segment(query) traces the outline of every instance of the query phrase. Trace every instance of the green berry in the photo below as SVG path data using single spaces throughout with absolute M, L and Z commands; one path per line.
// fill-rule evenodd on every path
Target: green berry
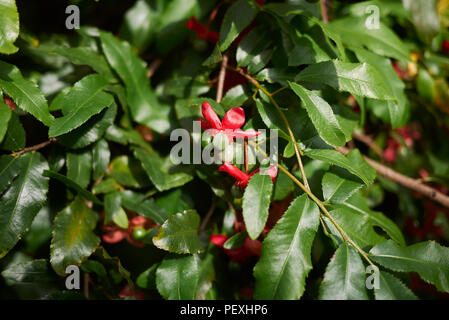
M 137 241 L 142 240 L 145 238 L 146 234 L 147 233 L 145 229 L 141 227 L 138 227 L 134 229 L 132 233 L 132 237 Z

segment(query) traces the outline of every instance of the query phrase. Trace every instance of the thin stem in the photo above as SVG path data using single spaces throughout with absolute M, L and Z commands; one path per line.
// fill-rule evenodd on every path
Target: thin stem
M 265 89 L 258 81 L 246 73 L 241 69 L 234 70 L 238 72 L 250 81 L 254 86 L 265 94 L 270 100 L 279 113 L 286 127 L 292 142 L 293 143 L 296 156 L 302 177 L 306 188 L 310 190 L 310 189 L 300 155 L 300 151 L 292 130 L 287 118 L 285 114 L 280 107 L 274 98 L 272 94 Z
M 328 15 L 327 0 L 320 0 L 320 4 L 322 19 L 324 23 L 328 23 L 329 17 L 328 19 Z
M 198 228 L 198 233 L 200 233 L 204 231 L 213 213 L 214 212 L 217 205 L 217 202 L 215 198 L 212 201 L 212 202 L 211 206 L 206 214 L 206 215 L 199 229 Z
M 30 147 L 27 147 L 19 151 L 11 153 L 14 155 L 12 156 L 19 156 L 27 152 L 31 151 L 35 151 L 45 147 L 53 142 L 57 141 L 56 140 L 56 138 L 52 138 L 47 141 L 41 143 Z
M 365 144 L 366 145 L 382 159 L 383 159 L 383 152 L 381 148 L 375 143 L 371 136 L 360 134 L 354 132 L 352 135 L 353 138 Z
M 225 53 L 222 58 L 222 62 L 220 72 L 218 78 L 218 82 L 216 98 L 217 103 L 220 103 L 222 99 L 223 95 L 223 91 L 226 74 L 227 65 L 228 61 L 228 57 Z

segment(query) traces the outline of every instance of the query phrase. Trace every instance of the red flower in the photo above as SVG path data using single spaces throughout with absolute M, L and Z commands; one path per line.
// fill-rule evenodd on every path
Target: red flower
M 15 110 L 16 109 L 16 105 L 12 99 L 8 97 L 4 96 L 4 102 L 9 106 L 11 110 Z
M 120 298 L 129 297 L 133 297 L 137 300 L 144 300 L 144 291 L 142 290 L 140 290 L 136 292 L 135 290 L 131 290 L 131 289 L 127 283 L 118 295 Z
M 406 81 L 410 80 L 411 76 L 410 78 L 409 70 L 408 69 L 401 66 L 397 61 L 393 61 L 392 64 L 395 71 L 398 76 L 401 80 Z
M 213 44 L 215 44 L 219 39 L 219 33 L 214 31 L 210 31 L 208 25 L 204 25 L 199 22 L 193 15 L 187 22 L 187 26 L 190 30 L 195 31 L 198 38 L 209 42 Z
M 144 247 L 145 243 L 141 241 L 136 241 L 133 237 L 133 233 L 134 229 L 139 228 L 145 228 L 145 229 L 157 227 L 152 221 L 145 218 L 141 216 L 137 216 L 129 220 L 129 225 L 127 229 L 124 229 L 114 224 L 111 224 L 103 226 L 103 231 L 105 232 L 102 237 L 104 242 L 109 243 L 117 243 L 125 239 L 131 244 L 138 247 Z
M 244 124 L 245 120 L 245 115 L 243 109 L 239 107 L 233 108 L 227 111 L 222 121 L 213 109 L 209 102 L 203 102 L 202 107 L 202 113 L 206 121 L 200 119 L 202 130 L 209 130 L 212 136 L 215 136 L 217 133 L 222 132 L 228 137 L 229 141 L 232 141 L 234 137 L 247 138 L 254 137 L 260 134 L 260 132 L 254 131 L 243 131 L 239 128 Z
M 225 162 L 219 167 L 218 171 L 227 173 L 233 177 L 237 180 L 235 184 L 239 187 L 241 188 L 245 188 L 248 184 L 251 177 L 255 174 L 261 171 L 259 170 L 261 169 L 256 169 L 256 170 L 249 174 L 247 174 L 243 172 L 239 169 L 230 163 Z M 274 166 L 270 166 L 266 171 L 266 172 L 271 178 L 273 182 L 273 184 L 276 178 L 278 169 Z
M 441 51 L 444 53 L 449 53 L 449 41 L 445 40 L 442 42 Z
M 253 240 L 248 237 L 245 240 L 244 244 L 239 248 L 231 249 L 227 249 L 223 248 L 224 244 L 229 237 L 225 235 L 218 234 L 210 236 L 210 242 L 219 247 L 223 249 L 230 259 L 237 262 L 245 262 L 249 259 L 254 256 L 260 256 L 261 252 L 262 243 L 258 240 Z
M 415 140 L 419 140 L 421 138 L 421 134 L 419 130 L 415 127 L 411 126 L 408 126 L 394 130 L 402 137 L 406 145 L 410 148 L 412 148 Z M 389 138 L 387 142 L 387 147 L 384 152 L 384 158 L 387 162 L 394 163 L 397 159 L 397 151 L 401 149 L 402 145 L 394 138 Z

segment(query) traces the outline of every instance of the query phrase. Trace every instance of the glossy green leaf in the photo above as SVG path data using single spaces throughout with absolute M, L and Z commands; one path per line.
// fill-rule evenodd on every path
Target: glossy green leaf
M 227 239 L 223 246 L 226 249 L 230 249 L 241 248 L 243 245 L 248 235 L 248 233 L 246 232 L 240 232 Z
M 366 50 L 358 48 L 354 50 L 359 60 L 368 63 L 376 69 L 386 85 L 392 93 L 395 99 L 396 100 L 379 101 L 375 101 L 375 103 L 379 103 L 386 104 L 388 109 L 391 123 L 393 128 L 402 127 L 407 122 L 409 115 L 409 105 L 408 100 L 405 94 L 405 85 L 395 72 L 390 60 L 372 53 Z
M 48 189 L 48 178 L 43 176 L 44 170 L 48 169 L 48 165 L 44 158 L 38 153 L 34 152 L 28 152 L 21 156 L 17 163 L 19 165 L 17 177 L 13 180 L 10 186 L 2 195 L 0 199 L 0 258 L 6 255 L 13 246 L 21 239 L 23 235 L 30 227 L 34 218 L 46 201 L 46 196 Z M 12 179 L 11 174 L 7 177 L 1 176 L 2 178 Z
M 263 230 L 265 226 L 268 216 L 268 212 L 270 204 L 271 195 L 273 190 L 273 185 L 270 175 L 257 173 L 251 177 L 249 183 L 244 192 L 242 208 L 243 210 L 243 216 L 248 233 L 251 239 L 257 239 Z
M 104 108 L 112 105 L 114 101 L 111 95 L 103 91 L 107 84 L 107 82 L 101 75 L 94 74 L 85 77 L 76 83 L 67 93 L 63 93 L 57 96 L 52 103 L 52 105 L 61 105 L 62 112 L 64 116 L 56 119 L 51 126 L 49 132 L 49 137 L 55 137 L 71 131 L 77 128 L 90 119 L 94 115 L 100 113 Z
M 201 268 L 200 260 L 198 255 L 179 255 L 171 254 L 166 256 L 162 262 L 158 267 L 156 273 L 156 284 L 159 292 L 166 300 L 194 300 L 198 284 Z
M 326 201 L 330 203 L 338 203 L 343 202 L 347 199 L 358 190 L 363 187 L 363 183 L 355 177 L 349 174 L 345 174 L 344 172 L 326 172 L 323 177 L 322 184 L 323 196 Z
M 102 203 L 98 198 L 88 191 L 80 186 L 76 182 L 71 179 L 70 179 L 65 176 L 53 171 L 49 170 L 45 170 L 43 174 L 44 176 L 48 177 L 53 178 L 61 182 L 69 188 L 85 198 L 87 200 L 89 200 L 97 204 L 102 205 Z
M 158 190 L 162 191 L 181 186 L 192 180 L 193 178 L 188 169 L 175 165 L 171 162 L 169 157 L 165 158 L 161 158 L 155 151 L 149 151 L 141 149 L 136 149 L 133 154 L 141 161 L 142 165 L 150 179 Z
M 129 190 L 121 192 L 121 202 L 124 207 L 140 215 L 153 220 L 158 224 L 161 225 L 166 221 L 169 215 L 164 209 L 158 206 L 155 202 L 153 198 L 147 198 L 143 195 L 134 192 Z
M 125 212 L 121 206 L 121 193 L 117 191 L 112 193 L 105 195 L 104 199 L 105 219 L 105 224 L 112 221 L 121 228 L 126 229 L 128 228 L 128 218 Z
M 153 264 L 152 266 L 143 272 L 137 277 L 136 282 L 139 287 L 147 289 L 156 289 L 156 271 L 159 265 L 160 264 Z
M 200 223 L 200 218 L 195 210 L 185 210 L 187 211 L 170 216 L 162 225 L 159 229 L 159 233 L 153 238 L 154 245 L 159 248 L 174 253 L 184 254 L 187 253 L 193 254 L 194 253 L 200 253 L 203 249 L 197 234 Z
M 54 119 L 54 117 L 49 112 L 48 105 L 45 97 L 35 83 L 24 78 L 23 77 L 19 69 L 15 66 L 2 61 L 0 61 L 0 87 L 7 95 L 11 97 L 19 108 L 31 114 L 36 118 L 47 126 L 51 125 Z
M 375 299 L 378 300 L 416 300 L 418 299 L 412 291 L 400 280 L 386 271 L 379 271 L 379 289 L 374 289 Z
M 313 149 L 305 152 L 306 155 L 311 158 L 327 162 L 331 164 L 336 165 L 345 169 L 362 179 L 365 184 L 371 184 L 376 176 L 376 172 L 363 158 L 359 151 L 355 149 L 350 152 L 345 156 L 339 152 L 334 150 L 328 149 Z
M 1 274 L 5 280 L 7 284 L 11 285 L 28 283 L 29 284 L 37 283 L 54 282 L 55 278 L 48 267 L 48 262 L 44 259 L 38 259 L 20 263 L 14 263 L 1 272 Z
M 169 129 L 170 125 L 168 116 L 170 109 L 166 106 L 159 103 L 156 95 L 150 87 L 144 62 L 135 55 L 128 43 L 117 39 L 111 33 L 101 32 L 100 36 L 103 50 L 110 65 L 117 73 L 126 86 L 127 98 L 133 119 L 137 122 L 146 125 L 157 132 L 164 133 Z
M 160 17 L 157 6 L 153 3 L 151 4 L 143 0 L 139 0 L 126 12 L 121 30 L 124 39 L 128 40 L 139 52 L 145 49 L 151 41 L 160 24 Z
M 386 240 L 385 237 L 381 236 L 375 231 L 374 227 L 381 227 L 373 215 L 365 214 L 343 206 L 339 206 L 329 212 L 341 227 L 356 244 L 363 248 L 369 246 L 373 246 Z M 339 232 L 327 217 L 323 217 L 331 233 L 342 240 Z
M 329 144 L 336 147 L 344 145 L 346 141 L 345 135 L 341 128 L 339 123 L 330 106 L 325 100 L 316 94 L 295 83 L 289 82 L 289 86 L 302 101 L 303 105 L 320 136 Z
M 405 241 L 401 231 L 397 225 L 390 219 L 380 212 L 371 210 L 367 204 L 367 201 L 360 194 L 356 193 L 347 200 L 342 205 L 345 209 L 348 208 L 352 210 L 365 217 L 363 220 L 366 221 L 370 221 L 369 223 L 377 226 L 381 228 L 397 243 L 401 245 L 405 245 Z M 336 207 L 340 207 L 340 204 L 334 206 Z
M 365 271 L 365 267 L 359 254 L 354 248 L 344 243 L 342 243 L 336 251 L 327 267 L 324 275 L 324 279 L 320 287 L 319 299 L 326 300 L 367 300 L 369 299 L 365 282 L 366 275 Z
M 18 151 L 25 147 L 26 139 L 26 133 L 24 129 L 16 112 L 10 112 L 10 118 L 3 141 L 0 145 L 0 148 L 5 150 Z
M 92 161 L 93 159 L 92 168 L 92 177 L 95 181 L 101 177 L 105 172 L 108 167 L 110 159 L 110 152 L 108 144 L 105 140 L 99 140 L 94 146 L 92 150 Z
M 123 155 L 115 158 L 111 161 L 108 172 L 108 175 L 115 179 L 120 185 L 129 187 L 140 188 L 146 187 L 151 184 L 149 180 L 146 176 L 145 172 L 140 163 L 137 159 Z
M 366 16 L 361 17 L 350 17 L 333 20 L 328 26 L 332 31 L 340 35 L 343 42 L 348 45 L 352 46 L 361 47 L 365 46 L 369 50 L 382 56 L 394 58 L 400 60 L 410 60 L 410 53 L 408 49 L 399 37 L 389 28 L 381 22 L 379 24 L 379 28 L 368 29 L 366 26 L 367 21 Z
M 0 15 L 2 18 L 2 22 L 0 25 L 0 53 L 7 54 L 11 54 L 17 52 L 18 48 L 13 44 L 19 35 L 19 16 L 15 1 L 16 0 L 2 0 L 0 3 Z
M 9 187 L 13 180 L 19 175 L 20 171 L 24 165 L 25 160 L 26 162 L 26 157 L 16 157 L 9 155 L 2 155 L 0 158 L 0 194 Z
M 376 246 L 370 250 L 370 256 L 372 260 L 389 269 L 399 272 L 417 272 L 423 280 L 436 286 L 439 291 L 449 292 L 449 248 L 442 246 L 434 241 L 429 241 L 417 243 L 406 247 L 400 246 L 392 240 L 388 240 Z
M 319 210 L 317 206 L 308 199 L 307 195 L 302 195 L 294 200 L 288 209 L 270 232 L 263 242 L 261 257 L 254 269 L 254 276 L 256 280 L 254 299 L 299 299 L 303 294 L 305 287 L 305 280 L 309 272 L 312 268 L 311 253 L 311 248 L 319 223 Z
M 85 200 L 78 196 L 71 204 L 57 214 L 54 223 L 53 236 L 50 247 L 50 261 L 53 268 L 57 273 L 63 276 L 65 275 L 65 268 L 69 265 L 81 265 L 95 250 L 99 244 L 100 240 L 93 231 L 96 226 L 98 216 L 96 212 L 91 209 L 85 204 Z
M 314 64 L 308 66 L 295 77 L 295 81 L 306 84 L 317 86 L 325 84 L 339 91 L 343 91 L 348 92 L 354 95 L 383 100 L 390 100 L 394 99 L 391 90 L 385 84 L 383 79 L 376 70 L 370 65 L 366 63 L 354 63 L 344 62 L 337 60 L 333 60 Z
M 64 57 L 74 64 L 79 65 L 86 65 L 90 67 L 101 75 L 110 82 L 116 82 L 117 80 L 110 68 L 104 56 L 100 55 L 90 47 L 77 47 L 73 48 L 62 46 L 56 46 L 52 51 L 55 53 Z
M 114 102 L 110 107 L 104 109 L 98 114 L 93 116 L 86 122 L 79 127 L 75 129 L 68 133 L 58 136 L 58 143 L 68 148 L 73 149 L 78 149 L 83 148 L 97 141 L 102 138 L 108 128 L 113 124 L 117 111 L 117 106 Z
M 67 177 L 77 183 L 80 187 L 85 188 L 89 185 L 91 177 L 92 159 L 92 155 L 89 149 L 88 151 L 74 152 L 68 152 L 66 161 L 67 171 Z
M 250 24 L 257 14 L 258 10 L 255 4 L 250 2 L 246 0 L 238 0 L 230 6 L 225 15 L 220 29 L 220 33 L 219 46 L 221 51 L 225 51 L 244 29 Z

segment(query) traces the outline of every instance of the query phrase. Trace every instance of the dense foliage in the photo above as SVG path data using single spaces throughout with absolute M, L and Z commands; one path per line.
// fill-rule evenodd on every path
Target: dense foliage
M 449 292 L 449 84 L 449 2 L 444 0 L 384 0 L 358 1 L 169 0 L 105 1 L 72 1 L 80 10 L 81 28 L 70 30 L 64 28 L 65 6 L 39 7 L 24 1 L 0 0 L 0 298 L 88 299 L 419 299 L 445 298 Z M 202 147 L 215 146 L 214 155 L 222 156 L 235 139 L 238 153 L 217 163 L 176 164 L 169 153 L 179 140 L 170 136 L 177 129 L 194 130 L 193 121 L 201 119 L 202 137 L 187 136 Z M 278 134 L 278 164 L 269 161 L 260 145 L 251 140 L 260 129 L 270 129 Z M 66 288 L 67 266 L 79 266 L 81 273 L 81 290 Z M 374 289 L 368 285 L 375 275 L 379 280 Z M 267 130 L 267 146 L 275 145 Z

